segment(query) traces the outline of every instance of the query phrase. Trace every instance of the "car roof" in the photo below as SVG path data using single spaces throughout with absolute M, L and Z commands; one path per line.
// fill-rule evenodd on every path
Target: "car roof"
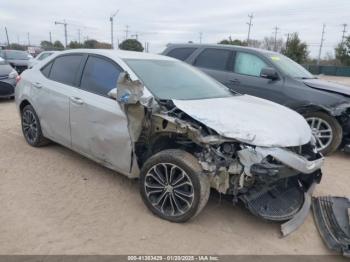
M 185 43 L 169 43 L 167 46 L 167 48 L 181 48 L 185 47 L 202 48 L 223 48 L 227 49 L 227 48 L 231 49 L 244 51 L 245 50 L 249 50 L 257 52 L 271 55 L 273 54 L 277 55 L 276 54 L 280 55 L 280 54 L 276 52 L 258 48 L 249 47 L 236 45 L 218 44 L 203 44 Z
M 63 51 L 59 53 L 60 55 L 74 53 L 81 53 L 96 54 L 105 56 L 110 58 L 129 59 L 136 59 L 155 60 L 163 60 L 172 61 L 177 60 L 170 57 L 165 56 L 161 55 L 147 53 L 131 51 L 120 50 L 106 49 L 73 49 L 69 50 Z

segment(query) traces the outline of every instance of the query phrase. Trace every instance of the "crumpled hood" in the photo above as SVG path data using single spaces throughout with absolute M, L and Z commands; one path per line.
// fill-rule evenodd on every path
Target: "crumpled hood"
M 195 100 L 173 100 L 174 104 L 181 110 L 203 124 L 214 130 L 223 137 L 235 139 L 252 145 L 266 147 L 289 147 L 302 145 L 308 143 L 311 139 L 311 130 L 304 118 L 296 112 L 278 104 L 259 98 L 247 95 L 238 95 L 232 97 Z
M 305 84 L 310 87 L 327 91 L 338 93 L 343 95 L 350 96 L 350 87 L 332 82 L 327 81 L 319 79 L 306 79 L 308 80 L 303 80 L 304 84 Z

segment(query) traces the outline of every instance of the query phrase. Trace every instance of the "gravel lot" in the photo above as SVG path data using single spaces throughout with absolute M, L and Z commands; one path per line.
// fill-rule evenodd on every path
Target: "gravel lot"
M 24 140 L 20 128 L 19 119 L 13 101 L 0 101 L 0 254 L 204 254 L 329 254 L 318 233 L 310 213 L 302 228 L 285 238 L 280 238 L 278 224 L 265 222 L 253 216 L 242 207 L 233 207 L 229 201 L 219 200 L 218 196 L 213 196 L 201 214 L 194 220 L 184 224 L 176 224 L 164 221 L 152 215 L 145 207 L 139 195 L 137 181 L 130 180 L 87 159 L 61 146 L 55 144 L 39 149 L 28 146 Z M 338 153 L 326 159 L 323 180 L 316 190 L 315 195 L 350 195 L 350 155 Z

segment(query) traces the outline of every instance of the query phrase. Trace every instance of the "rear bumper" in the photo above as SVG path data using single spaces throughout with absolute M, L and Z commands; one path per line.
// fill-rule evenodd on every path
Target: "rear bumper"
M 6 97 L 10 97 L 14 96 L 15 84 L 15 79 L 11 79 L 7 78 L 9 79 L 0 80 L 0 97 L 2 98 Z

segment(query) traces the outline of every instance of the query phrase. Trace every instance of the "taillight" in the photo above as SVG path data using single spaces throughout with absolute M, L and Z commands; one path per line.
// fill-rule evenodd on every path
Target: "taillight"
M 21 76 L 19 75 L 17 75 L 16 80 L 16 86 L 21 79 Z

